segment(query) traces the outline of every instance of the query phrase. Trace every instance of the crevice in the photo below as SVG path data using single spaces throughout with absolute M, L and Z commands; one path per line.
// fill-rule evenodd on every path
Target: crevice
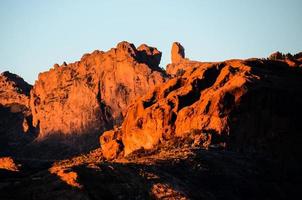
M 215 82 L 219 74 L 221 67 L 215 68 L 217 67 L 211 67 L 204 72 L 204 75 L 202 79 L 196 78 L 191 84 L 192 89 L 186 94 L 182 96 L 179 96 L 179 102 L 178 111 L 185 107 L 192 105 L 194 103 L 199 100 L 201 95 L 201 91 L 212 86 Z
M 223 117 L 229 114 L 229 113 L 232 109 L 235 104 L 235 99 L 234 95 L 228 92 L 227 93 L 226 92 L 221 100 L 220 105 L 219 103 L 220 111 L 219 116 L 222 117 Z
M 130 93 L 132 92 L 128 90 L 130 89 L 123 84 L 122 83 L 118 83 L 116 89 L 115 94 L 116 92 L 116 96 L 120 96 L 123 100 L 125 104 L 126 104 L 130 103 L 128 102 Z
M 180 88 L 183 84 L 182 85 L 183 80 L 180 78 L 178 79 L 177 79 L 176 83 L 173 85 L 172 85 L 166 89 L 163 93 L 164 98 L 166 98 L 170 92 L 171 92 Z
M 98 103 L 101 111 L 101 116 L 100 116 L 106 123 L 106 129 L 112 129 L 114 124 L 113 125 L 112 113 L 111 108 L 104 103 L 106 102 L 103 102 L 101 95 L 101 84 L 99 80 L 98 83 L 98 88 L 97 92 L 98 91 L 96 96 L 97 100 Z
M 145 109 L 153 105 L 156 101 L 157 94 L 158 93 L 154 92 L 152 93 L 152 97 L 144 101 L 143 100 L 143 105 L 144 109 Z
M 136 126 L 140 129 L 142 129 L 143 125 L 143 119 L 141 118 L 139 118 L 136 123 Z
M 174 112 L 172 112 L 171 115 L 171 125 L 174 125 L 177 118 L 177 114 Z

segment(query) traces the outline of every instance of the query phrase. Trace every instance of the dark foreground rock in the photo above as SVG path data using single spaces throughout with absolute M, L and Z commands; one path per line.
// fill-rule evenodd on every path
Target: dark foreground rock
M 246 155 L 225 151 L 194 149 L 185 147 L 177 148 L 175 145 L 173 149 L 162 148 L 159 152 L 143 152 L 112 162 L 105 162 L 99 152 L 65 161 L 58 162 L 49 167 L 52 162 L 45 162 L 22 161 L 32 163 L 25 170 L 9 176 L 1 170 L 0 189 L 0 199 L 85 199 L 89 200 L 100 199 L 287 199 L 294 196 L 298 193 L 301 181 L 299 174 L 289 174 L 284 170 L 286 163 L 277 163 L 260 156 Z

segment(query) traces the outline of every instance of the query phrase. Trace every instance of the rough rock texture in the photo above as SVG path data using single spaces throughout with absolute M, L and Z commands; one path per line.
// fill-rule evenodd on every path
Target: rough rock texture
M 111 139 L 120 143 L 124 148 L 124 156 L 142 148 L 148 150 L 156 148 L 159 144 L 172 139 L 179 138 L 191 141 L 207 148 L 210 144 L 239 151 L 275 153 L 281 156 L 297 156 L 299 151 L 298 147 L 302 140 L 301 134 L 302 126 L 299 122 L 302 109 L 302 74 L 300 68 L 292 68 L 284 61 L 251 59 L 247 60 L 233 60 L 217 63 L 194 63 L 191 67 L 187 67 L 183 75 L 171 79 L 153 90 L 130 106 L 124 121 L 117 135 L 122 135 Z M 102 144 L 103 152 L 107 151 L 106 146 Z
M 0 155 L 6 155 L 12 151 L 10 150 L 15 150 L 26 143 L 33 140 L 34 136 L 31 132 L 32 132 L 31 119 L 32 121 L 31 113 L 29 107 L 29 97 L 30 89 L 33 87 L 18 76 L 7 71 L 0 74 L 0 80 Z
M 158 67 L 160 63 L 162 53 L 155 48 L 154 47 L 150 47 L 145 44 L 142 44 L 136 49 L 140 52 L 138 56 L 140 57 L 138 59 L 146 63 L 152 68 L 156 70 L 158 70 Z
M 248 156 L 226 151 L 194 149 L 186 148 L 171 144 L 168 149 L 162 149 L 155 154 L 147 155 L 137 155 L 133 158 L 112 162 L 104 161 L 98 152 L 94 156 L 86 155 L 54 163 L 50 162 L 23 160 L 20 172 L 8 174 L 0 170 L 0 199 L 18 200 L 23 199 L 41 199 L 45 200 L 62 199 L 79 199 L 84 200 L 107 199 L 123 199 L 127 200 L 140 199 L 190 199 L 194 200 L 207 199 L 213 200 L 222 199 L 295 199 L 300 195 L 301 179 L 295 174 L 291 180 L 283 170 L 287 163 L 272 163 L 262 157 Z
M 40 140 L 38 147 L 28 151 L 35 156 L 43 154 L 45 159 L 33 159 L 26 156 L 19 156 L 0 158 L 0 199 L 144 199 L 295 199 L 299 195 L 302 177 L 301 155 L 302 131 L 301 117 L 302 107 L 302 73 L 298 63 L 302 54 L 289 59 L 263 59 L 233 60 L 217 63 L 204 63 L 185 60 L 171 64 L 177 73 L 170 74 L 172 79 L 153 88 L 143 89 L 143 85 L 155 84 L 164 80 L 159 64 L 161 53 L 155 49 L 143 45 L 136 49 L 131 44 L 123 42 L 108 52 L 95 52 L 85 56 L 77 63 L 61 66 L 55 65 L 55 69 L 41 75 L 32 94 L 31 108 L 35 113 L 37 128 L 41 122 L 45 123 L 42 137 L 52 135 L 54 129 L 63 134 L 68 135 L 71 143 L 80 129 L 79 135 L 89 130 L 99 132 L 104 124 L 108 127 L 118 123 L 125 115 L 123 109 L 130 105 L 124 122 L 121 126 L 105 132 L 99 139 L 101 148 L 79 156 L 59 161 L 58 155 L 65 152 Z M 5 105 L 0 105 L 0 155 L 4 152 L 7 141 L 2 135 L 13 137 L 12 143 L 20 141 L 12 134 L 11 130 L 23 136 L 28 136 L 20 129 L 31 131 L 30 121 L 24 121 L 24 109 L 28 111 L 26 105 L 18 93 L 13 92 L 10 98 L 4 99 Z M 83 134 L 90 137 L 82 138 L 81 143 L 90 145 L 91 134 Z M 116 83 L 128 84 L 122 89 L 117 89 Z M 138 90 L 147 95 L 132 100 L 138 94 Z M 141 76 L 140 81 L 132 84 L 132 78 Z
M 0 169 L 2 169 L 12 171 L 19 171 L 18 167 L 15 163 L 13 159 L 10 157 L 0 157 Z
M 6 71 L 0 74 L 0 104 L 4 106 L 9 106 L 13 104 L 17 104 L 22 105 L 26 107 L 28 107 L 29 103 L 29 93 L 32 87 L 20 77 L 17 75 Z
M 56 174 L 61 180 L 65 182 L 69 185 L 73 187 L 79 188 L 83 187 L 78 183 L 77 177 L 78 179 L 78 176 L 76 172 L 69 170 L 67 170 L 60 166 L 52 166 L 49 170 L 50 173 L 52 174 Z
M 284 54 L 278 51 L 273 53 L 268 57 L 271 60 L 280 60 L 284 61 L 291 67 L 302 67 L 302 52 L 298 53 L 294 55 L 290 54 L 291 53 Z
M 180 43 L 176 42 L 175 41 L 172 45 L 171 54 L 171 58 L 172 64 L 174 63 L 178 63 L 184 60 L 185 56 L 185 52 L 183 47 Z
M 185 57 L 185 50 L 183 46 L 179 43 L 178 42 L 174 42 L 172 45 L 171 54 L 171 64 L 168 64 L 166 68 L 166 73 L 173 77 L 183 75 L 184 71 L 185 73 L 186 68 L 189 68 L 193 66 L 198 66 L 202 63 L 200 62 L 192 61 L 186 58 Z
M 98 134 L 116 124 L 120 124 L 123 117 L 123 113 L 132 100 L 144 94 L 151 89 L 157 84 L 163 83 L 164 79 L 164 73 L 158 65 L 162 54 L 155 48 L 141 45 L 137 50 L 134 45 L 127 42 L 121 42 L 114 48 L 106 52 L 100 51 L 95 51 L 90 54 L 85 54 L 80 61 L 66 65 L 66 63 L 60 66 L 56 64 L 51 70 L 40 74 L 31 92 L 30 105 L 33 116 L 33 125 L 40 129 L 38 140 L 54 137 L 58 135 L 80 137 L 86 134 Z M 65 142 L 72 142 L 72 139 Z M 86 143 L 91 143 L 87 140 Z
M 103 151 L 103 155 L 106 159 L 111 160 L 115 158 L 120 154 L 123 149 L 123 147 L 121 141 L 121 133 L 120 129 L 116 129 L 116 127 L 114 130 L 106 131 L 100 138 L 100 144 L 104 150 L 105 148 L 106 150 L 107 151 Z

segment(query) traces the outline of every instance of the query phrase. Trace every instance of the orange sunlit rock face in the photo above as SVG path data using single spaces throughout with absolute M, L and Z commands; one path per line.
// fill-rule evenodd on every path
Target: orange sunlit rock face
M 293 71 L 287 61 L 281 60 L 271 60 L 250 59 L 246 60 L 232 60 L 216 63 L 189 62 L 189 60 L 172 65 L 179 70 L 182 66 L 183 74 L 175 75 L 170 80 L 151 91 L 142 98 L 138 98 L 134 104 L 130 105 L 123 123 L 120 129 L 113 130 L 109 135 L 114 135 L 114 130 L 120 137 L 112 137 L 106 141 L 112 143 L 112 140 L 120 142 L 124 148 L 124 156 L 140 149 L 155 149 L 160 143 L 177 138 L 188 139 L 206 148 L 211 144 L 217 144 L 225 147 L 238 149 L 246 148 L 254 148 L 261 151 L 264 144 L 273 145 L 268 138 L 272 131 L 278 135 L 280 130 L 288 132 L 302 129 L 297 120 L 302 107 L 292 106 L 291 102 L 302 102 L 302 89 L 297 83 L 302 82 L 301 71 Z M 288 125 L 289 121 L 297 121 L 293 127 Z M 109 151 L 103 143 L 103 152 Z M 280 72 L 287 74 L 287 77 L 281 77 Z M 270 105 L 263 109 L 262 105 Z M 280 97 L 284 103 L 279 102 Z
M 56 65 L 48 71 L 40 74 L 31 92 L 30 104 L 33 117 L 33 122 L 34 126 L 39 127 L 40 132 L 38 138 L 41 139 L 53 134 L 59 134 L 68 135 L 75 134 L 79 135 L 89 133 L 99 133 L 111 127 L 116 124 L 120 124 L 124 116 L 124 112 L 132 100 L 144 94 L 150 90 L 156 85 L 164 82 L 165 78 L 162 69 L 158 67 L 162 53 L 155 48 L 146 45 L 142 45 L 137 49 L 133 44 L 126 42 L 121 42 L 116 47 L 106 52 L 100 51 L 95 51 L 90 54 L 85 54 L 80 61 L 70 64 Z
M 152 185 L 151 191 L 152 197 L 155 199 L 176 199 L 185 200 L 190 199 L 183 194 L 182 194 L 178 191 L 177 191 L 170 186 L 166 184 L 159 183 Z
M 179 63 L 184 60 L 185 56 L 185 51 L 183 47 L 180 43 L 176 42 L 175 41 L 172 45 L 171 54 L 171 60 L 172 64 Z
M 15 164 L 14 160 L 10 157 L 0 157 L 0 169 L 3 169 L 11 171 L 19 171 L 18 167 L 19 166 Z
M 78 179 L 78 174 L 76 172 L 72 171 L 69 169 L 65 169 L 64 167 L 58 166 L 52 166 L 49 170 L 50 173 L 53 174 L 57 175 L 62 181 L 69 185 L 73 187 L 80 188 L 82 188 L 82 185 L 78 183 L 77 177 Z
M 185 58 L 185 50 L 183 46 L 179 43 L 178 42 L 174 42 L 172 45 L 171 52 L 171 63 L 167 65 L 166 70 L 167 74 L 171 75 L 172 77 L 182 75 L 186 69 L 187 68 L 189 68 L 195 65 L 196 66 L 198 66 L 202 63 L 200 62 L 192 61 L 187 58 Z
M 31 89 L 31 85 L 25 82 L 22 78 L 15 74 L 11 73 L 7 71 L 0 74 L 0 105 L 7 106 L 11 106 L 12 104 L 16 104 L 21 105 L 27 107 L 29 107 L 29 93 Z
M 227 199 L 243 199 L 247 197 L 255 199 L 277 199 L 281 196 L 286 198 L 295 191 L 299 191 L 300 185 L 297 178 L 301 177 L 302 109 L 302 52 L 294 55 L 277 52 L 264 59 L 253 58 L 244 60 L 236 59 L 219 62 L 206 62 L 192 61 L 185 57 L 184 47 L 179 43 L 173 43 L 171 53 L 171 64 L 167 65 L 166 71 L 159 67 L 161 52 L 155 48 L 143 44 L 136 48 L 132 43 L 122 42 L 108 52 L 98 51 L 83 56 L 80 61 L 69 64 L 56 65 L 48 71 L 41 73 L 33 87 L 15 74 L 5 72 L 0 75 L 0 156 L 0 199 L 219 199 L 223 196 Z

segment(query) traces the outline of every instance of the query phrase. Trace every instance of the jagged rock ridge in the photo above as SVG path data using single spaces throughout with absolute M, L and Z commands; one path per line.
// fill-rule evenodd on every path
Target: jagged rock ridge
M 293 55 L 289 53 L 285 54 L 282 53 L 278 51 L 273 53 L 268 57 L 271 60 L 280 60 L 285 62 L 291 67 L 302 67 L 302 52 L 298 53 Z
M 80 61 L 66 65 L 66 63 L 60 66 L 56 64 L 53 68 L 46 72 L 40 73 L 38 79 L 35 83 L 31 92 L 30 101 L 30 105 L 33 117 L 33 125 L 39 129 L 39 133 L 38 140 L 55 137 L 61 135 L 72 138 L 78 136 L 98 134 L 116 124 L 120 124 L 124 116 L 123 113 L 132 100 L 144 94 L 150 90 L 157 84 L 163 83 L 165 79 L 165 73 L 159 66 L 161 56 L 161 52 L 154 48 L 146 45 L 142 45 L 136 49 L 134 45 L 127 42 L 121 42 L 114 48 L 106 52 L 100 51 L 95 51 L 90 54 L 85 54 Z M 93 137 L 85 139 L 87 144 L 98 141 Z M 65 142 L 72 142 L 72 139 Z
M 302 90 L 301 85 L 302 81 L 301 70 L 297 64 L 295 69 L 290 67 L 286 61 L 263 59 L 249 59 L 247 60 L 231 60 L 223 62 L 214 63 L 190 62 L 189 60 L 173 64 L 175 68 L 184 70 L 182 74 L 174 74 L 175 77 L 156 88 L 130 106 L 122 126 L 113 130 L 104 133 L 100 140 L 104 155 L 111 159 L 119 155 L 128 155 L 133 152 L 142 149 L 150 150 L 158 147 L 160 143 L 178 138 L 189 141 L 194 145 L 203 146 L 207 148 L 211 145 L 217 145 L 235 150 L 265 152 L 272 153 L 276 151 L 298 153 L 297 144 L 302 140 L 297 134 L 302 131 L 302 127 L 299 121 L 302 105 Z M 279 148 L 280 140 L 287 140 L 283 148 Z
M 143 97 L 139 97 L 131 103 L 122 126 L 106 132 L 100 138 L 102 148 L 67 160 L 55 162 L 48 155 L 47 159 L 18 159 L 14 157 L 0 158 L 0 199 L 122 199 L 292 199 L 298 196 L 301 177 L 301 125 L 300 120 L 301 108 L 301 66 L 298 59 L 291 59 L 292 63 L 282 58 L 236 60 L 214 63 L 203 63 L 184 59 L 184 48 L 179 61 L 169 65 L 177 73 L 170 73 L 170 80 L 152 89 Z M 37 91 L 31 93 L 37 95 L 33 101 L 33 109 L 38 105 L 36 112 L 42 113 L 46 109 L 45 115 L 40 115 L 38 121 L 45 118 L 53 120 L 56 113 L 50 112 L 50 108 L 57 109 L 59 115 L 62 108 L 68 117 L 74 117 L 84 123 L 95 118 L 93 107 L 101 108 L 100 114 L 101 120 L 118 124 L 119 116 L 125 116 L 123 111 L 119 111 L 121 104 L 104 99 L 99 86 L 93 80 L 99 80 L 99 72 L 93 67 L 99 59 L 99 52 L 85 55 L 79 63 L 61 66 L 55 65 L 55 69 L 44 74 L 36 86 Z M 160 60 L 160 51 L 143 45 L 136 50 L 130 43 L 121 43 L 119 47 L 113 50 L 113 58 L 105 58 L 110 60 L 121 59 L 128 70 L 126 63 L 133 58 L 134 67 L 147 63 L 152 72 L 162 72 L 157 66 Z M 12 108 L 15 102 L 21 102 L 28 97 L 18 99 L 18 94 L 12 93 L 13 100 L 2 108 L 9 113 L 23 114 L 23 110 Z M 32 154 L 44 154 L 52 149 L 47 145 L 41 145 Z M 1 121 L 12 122 L 5 111 L 2 116 L 0 108 Z M 282 158 L 275 160 L 266 155 L 270 152 Z M 76 131 L 64 133 L 75 138 Z M 127 51 L 116 56 L 119 48 Z M 87 117 L 86 113 L 82 115 L 81 111 L 93 113 Z M 238 153 L 233 150 L 249 152 L 247 154 Z M 42 136 L 48 137 L 55 132 L 50 132 Z M 80 63 L 84 65 L 83 71 L 79 69 Z M 110 77 L 116 76 L 117 70 L 113 75 L 110 70 Z M 63 131 L 64 125 L 58 124 Z M 118 102 L 130 102 L 126 99 Z M 103 158 L 115 160 L 109 162 Z M 18 86 L 15 91 L 22 91 Z M 87 139 L 82 143 L 90 143 Z M 44 91 L 49 87 L 51 91 Z M 73 122 L 70 118 L 66 122 Z

